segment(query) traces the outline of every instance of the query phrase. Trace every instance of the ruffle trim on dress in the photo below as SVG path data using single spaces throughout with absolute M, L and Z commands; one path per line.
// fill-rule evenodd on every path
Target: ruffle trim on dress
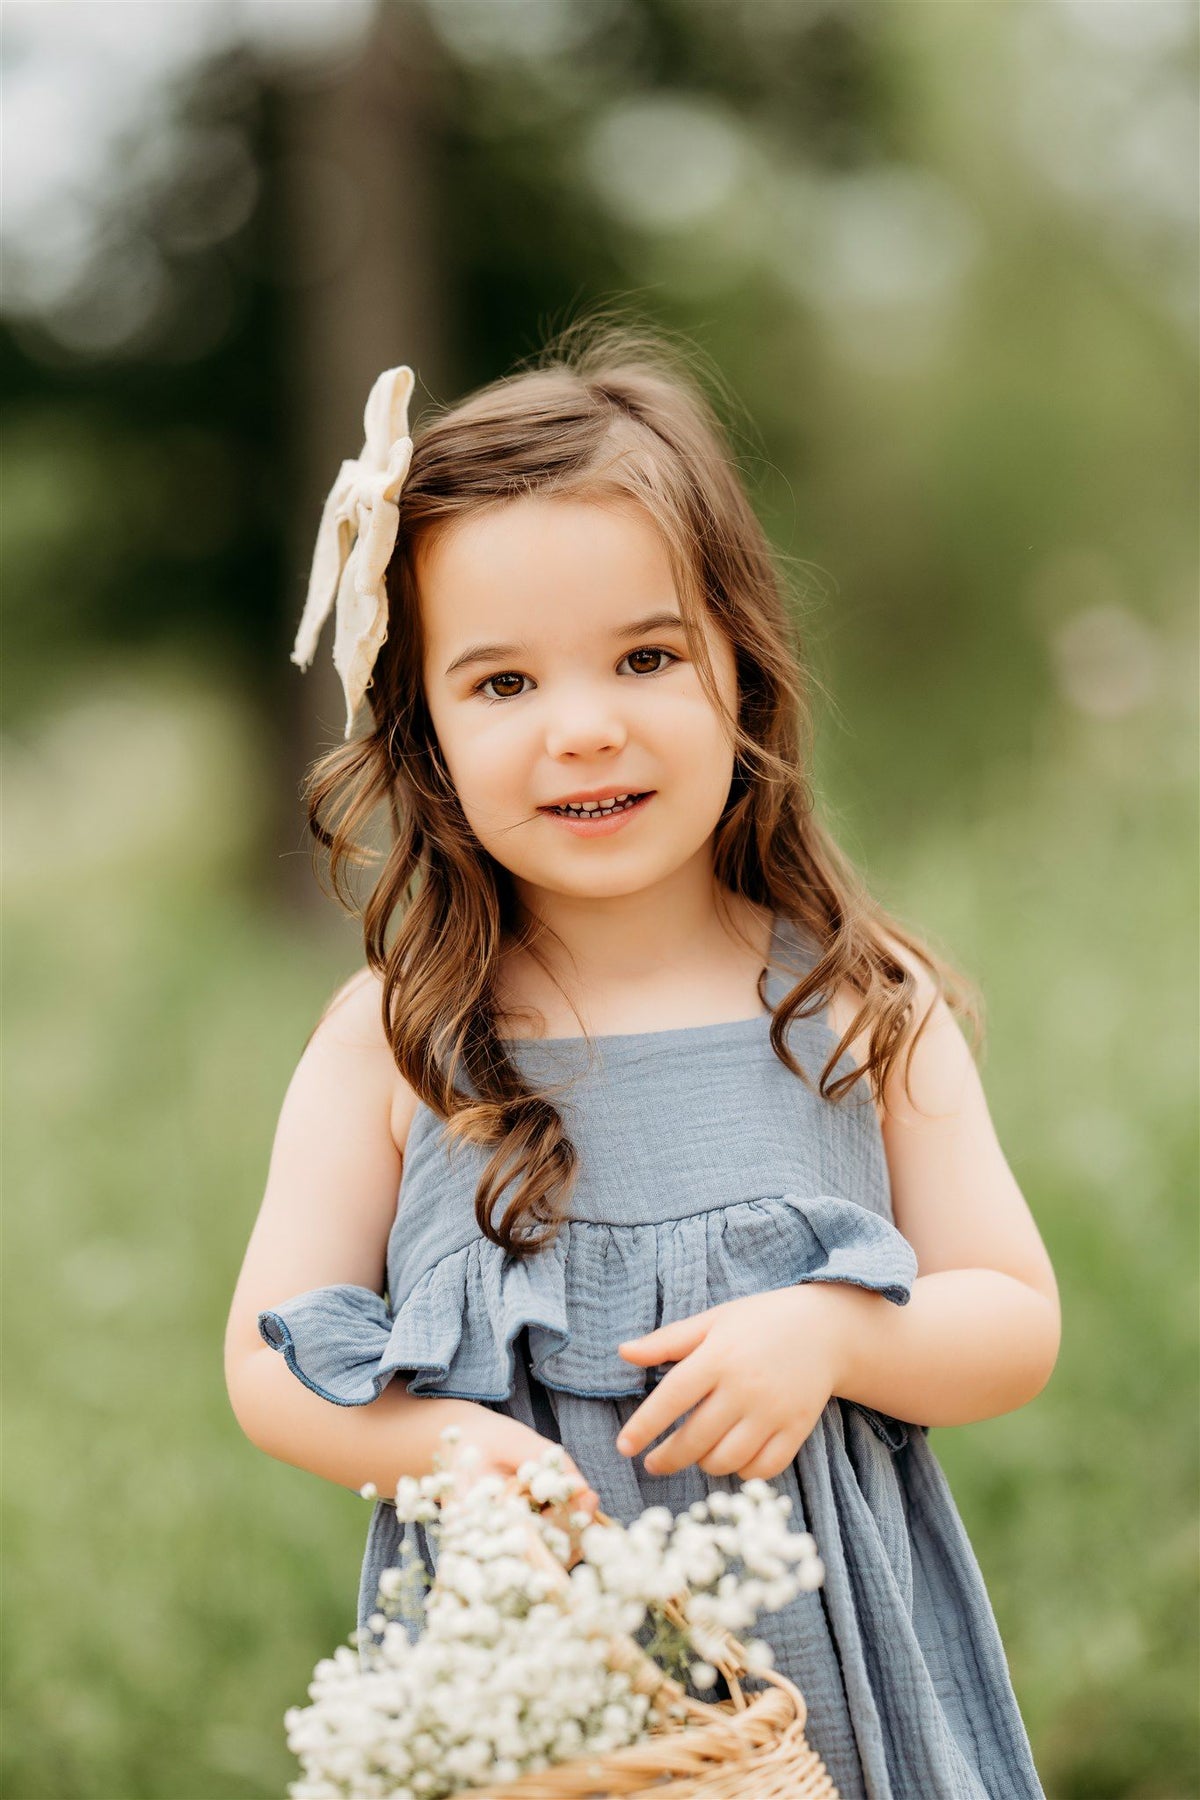
M 899 1306 L 909 1302 L 918 1264 L 912 1247 L 889 1220 L 843 1197 L 786 1194 L 729 1205 L 653 1224 L 631 1226 L 568 1220 L 548 1249 L 528 1258 L 513 1257 L 482 1234 L 425 1269 L 391 1311 L 380 1294 L 356 1284 L 337 1284 L 310 1290 L 258 1315 L 263 1341 L 283 1354 L 292 1373 L 316 1394 L 338 1405 L 361 1405 L 376 1400 L 393 1375 L 402 1374 L 411 1393 L 499 1403 L 513 1394 L 515 1339 L 527 1329 L 531 1372 L 546 1387 L 581 1396 L 617 1398 L 644 1393 L 651 1373 L 620 1358 L 617 1346 L 671 1321 L 733 1299 L 811 1281 L 844 1282 L 878 1292 Z M 878 1434 L 895 1449 L 908 1439 L 904 1425 L 862 1408 Z

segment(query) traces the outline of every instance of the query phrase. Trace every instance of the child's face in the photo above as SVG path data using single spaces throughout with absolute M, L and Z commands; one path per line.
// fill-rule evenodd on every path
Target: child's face
M 657 624 L 629 634 L 623 628 L 657 613 L 679 612 L 669 560 L 653 524 L 635 507 L 524 497 L 454 526 L 429 548 L 418 569 L 425 647 L 424 688 L 443 757 L 471 829 L 488 852 L 521 883 L 552 892 L 591 897 L 626 895 L 666 878 L 707 847 L 728 795 L 735 760 L 727 729 L 703 691 L 681 625 Z M 575 828 L 540 808 L 582 791 L 653 794 L 607 831 Z M 736 717 L 737 685 L 734 649 L 707 616 L 704 634 L 724 705 Z M 450 666 L 481 643 L 501 647 L 462 667 Z

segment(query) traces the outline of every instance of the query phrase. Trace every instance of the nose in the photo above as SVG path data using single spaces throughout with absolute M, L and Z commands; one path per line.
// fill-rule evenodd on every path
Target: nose
M 576 687 L 569 693 L 564 693 L 546 727 L 546 750 L 553 759 L 567 756 L 586 757 L 620 749 L 626 741 L 627 731 L 610 697 Z

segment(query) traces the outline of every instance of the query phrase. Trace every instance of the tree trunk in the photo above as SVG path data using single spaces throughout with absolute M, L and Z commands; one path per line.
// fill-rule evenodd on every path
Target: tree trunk
M 444 57 L 427 21 L 423 0 L 398 0 L 377 10 L 368 41 L 350 64 L 318 81 L 311 70 L 282 95 L 278 202 L 282 221 L 282 279 L 290 286 L 285 417 L 294 448 L 295 492 L 290 498 L 285 660 L 301 614 L 322 505 L 343 458 L 357 456 L 363 446 L 363 411 L 372 382 L 383 368 L 408 362 L 417 377 L 409 418 L 415 425 L 426 395 L 446 392 L 445 283 L 438 256 L 439 176 L 435 161 L 446 74 Z M 333 911 L 313 876 L 299 784 L 310 761 L 344 737 L 345 700 L 332 660 L 334 625 L 331 613 L 309 670 L 288 666 L 285 713 L 275 733 L 280 811 L 277 897 L 292 909 Z

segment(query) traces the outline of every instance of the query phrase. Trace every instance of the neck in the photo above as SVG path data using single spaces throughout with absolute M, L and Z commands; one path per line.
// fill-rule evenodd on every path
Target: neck
M 731 963 L 741 957 L 768 960 L 771 920 L 768 911 L 715 886 L 710 869 L 685 867 L 655 886 L 616 896 L 580 896 L 536 890 L 519 893 L 528 950 L 567 990 L 615 991 L 669 975 L 700 974 L 717 962 Z

